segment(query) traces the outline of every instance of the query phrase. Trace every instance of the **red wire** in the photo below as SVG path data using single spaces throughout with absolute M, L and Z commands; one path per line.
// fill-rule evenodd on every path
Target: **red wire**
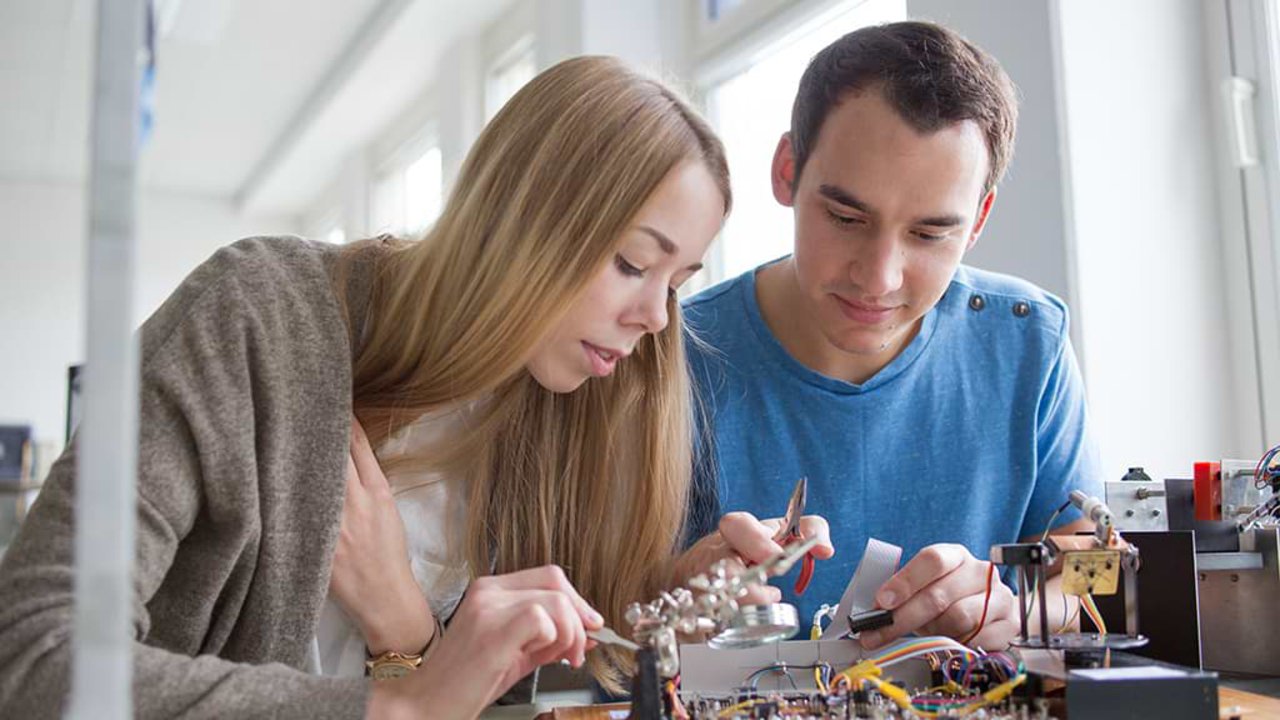
M 986 584 L 986 588 L 982 615 L 977 626 L 961 643 L 967 646 L 979 634 L 985 625 L 992 593 L 994 572 L 994 563 L 989 563 Z

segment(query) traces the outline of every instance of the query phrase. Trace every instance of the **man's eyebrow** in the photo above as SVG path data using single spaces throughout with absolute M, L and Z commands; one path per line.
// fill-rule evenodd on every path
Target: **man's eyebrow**
M 834 185 L 824 184 L 819 187 L 819 193 L 825 197 L 836 202 L 864 213 L 872 214 L 872 210 L 868 204 L 860 200 L 847 191 Z
M 668 255 L 675 255 L 678 249 L 675 243 L 664 234 L 656 229 L 646 225 L 641 225 L 638 230 L 640 230 L 655 240 L 663 252 Z M 696 263 L 687 267 L 687 270 L 694 272 L 700 271 L 703 267 L 703 263 Z
M 916 221 L 916 225 L 932 226 L 942 228 L 950 228 L 962 225 L 965 221 L 964 217 L 954 214 L 946 215 L 922 218 Z
M 868 214 L 873 214 L 870 205 L 854 196 L 849 192 L 833 185 L 823 185 L 819 186 L 819 193 L 825 197 L 840 204 Z M 945 214 L 936 216 L 931 216 L 918 219 L 913 224 L 942 228 L 953 228 L 964 224 L 966 219 L 957 214 Z

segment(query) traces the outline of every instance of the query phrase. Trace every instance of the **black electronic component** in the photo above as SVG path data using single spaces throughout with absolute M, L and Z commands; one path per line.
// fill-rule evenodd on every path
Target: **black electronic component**
M 657 654 L 652 648 L 643 648 L 635 653 L 637 667 L 632 682 L 632 699 L 629 717 L 638 720 L 662 720 L 671 716 L 671 710 L 665 707 L 666 702 L 661 691 L 661 680 L 659 676 Z
M 1122 482 L 1126 481 L 1135 482 L 1153 482 L 1152 478 L 1146 473 L 1142 467 L 1131 467 L 1125 475 L 1121 479 Z
M 1083 717 L 1092 720 L 1118 720 L 1139 717 L 1161 718 L 1165 720 L 1216 720 L 1219 716 L 1218 680 L 1216 674 L 1160 663 L 1124 653 L 1111 653 L 1109 667 L 1071 670 L 1067 673 L 1066 690 L 1067 713 L 1072 717 Z M 1141 712 L 1135 711 L 1135 698 L 1141 698 Z
M 883 609 L 877 609 L 868 611 L 849 614 L 849 633 L 855 635 L 860 632 L 873 630 L 892 625 L 893 621 L 893 615 L 891 610 Z

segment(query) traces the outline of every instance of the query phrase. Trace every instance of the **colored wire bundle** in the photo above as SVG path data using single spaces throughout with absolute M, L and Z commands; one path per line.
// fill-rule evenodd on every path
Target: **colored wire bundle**
M 1086 614 L 1098 629 L 1099 634 L 1105 636 L 1107 632 L 1106 624 L 1097 608 L 1092 596 L 1088 594 L 1081 596 L 1081 606 Z
M 1255 467 L 1253 476 L 1256 487 L 1260 489 L 1280 479 L 1280 445 L 1277 445 L 1266 452 L 1259 460 Z
M 985 672 L 998 682 L 1005 682 L 1022 673 L 1021 663 L 1016 662 L 1008 653 L 998 652 L 975 656 L 961 655 L 952 656 L 942 663 L 939 669 L 948 686 L 952 686 L 966 692 L 970 686 L 975 671 Z
M 950 638 L 942 636 L 930 636 L 919 638 L 914 638 L 898 643 L 863 661 L 869 661 L 882 668 L 891 666 L 909 659 L 923 655 L 945 651 L 955 652 L 975 658 L 979 656 L 977 652 Z

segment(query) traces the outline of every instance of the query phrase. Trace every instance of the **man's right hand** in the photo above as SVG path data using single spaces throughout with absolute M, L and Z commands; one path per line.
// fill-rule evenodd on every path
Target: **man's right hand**
M 746 563 L 762 562 L 782 552 L 782 547 L 772 539 L 781 529 L 783 520 L 779 518 L 759 520 L 747 512 L 732 512 L 723 516 L 716 531 L 700 539 L 676 560 L 673 576 L 673 585 L 683 585 L 690 577 L 706 572 L 717 560 L 726 559 L 735 568 L 744 567 Z M 816 515 L 807 515 L 800 518 L 799 529 L 803 538 L 818 537 L 818 543 L 811 552 L 819 560 L 831 559 L 835 552 L 829 536 L 829 528 L 825 519 Z M 756 586 L 738 602 L 743 605 L 775 603 L 781 601 L 781 590 L 770 585 Z
M 564 660 L 576 668 L 585 663 L 585 653 L 596 645 L 585 633 L 603 627 L 603 619 L 576 591 L 558 566 L 546 566 L 504 575 L 478 578 L 469 585 L 465 598 L 433 652 L 418 669 L 401 679 L 375 683 L 367 717 L 380 719 L 406 717 L 475 718 L 512 685 L 539 666 Z

